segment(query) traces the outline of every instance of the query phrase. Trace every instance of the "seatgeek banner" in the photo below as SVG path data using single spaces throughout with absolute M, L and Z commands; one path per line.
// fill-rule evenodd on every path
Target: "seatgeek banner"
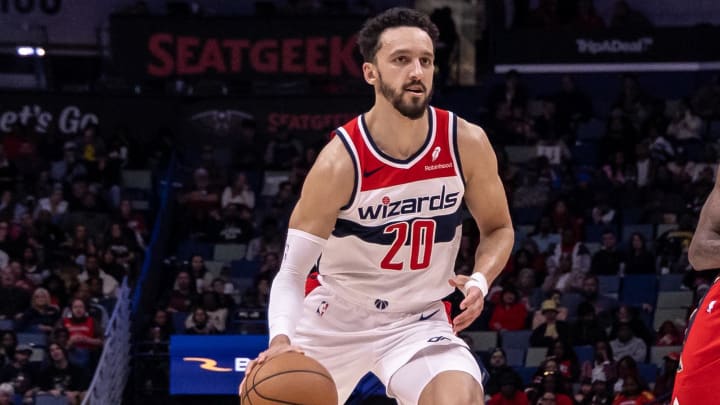
M 174 395 L 195 394 L 220 395 L 237 395 L 240 383 L 244 377 L 247 364 L 261 352 L 267 348 L 268 336 L 264 335 L 219 335 L 215 336 L 173 335 L 170 342 L 170 393 Z
M 315 17 L 266 19 L 257 17 L 215 18 L 194 19 L 128 16 L 113 16 L 110 24 L 114 65 L 118 66 L 125 75 L 133 78 L 156 79 L 202 76 L 242 79 L 303 77 L 312 78 L 359 78 L 361 74 L 361 60 L 356 44 L 356 32 L 361 28 L 362 20 L 352 17 L 319 18 Z

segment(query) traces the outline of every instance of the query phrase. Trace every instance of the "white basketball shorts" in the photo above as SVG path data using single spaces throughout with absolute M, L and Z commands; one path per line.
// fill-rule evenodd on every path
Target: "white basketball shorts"
M 303 349 L 307 355 L 317 360 L 329 370 L 338 389 L 340 405 L 350 396 L 358 381 L 368 372 L 373 372 L 387 388 L 388 396 L 396 398 L 402 405 L 416 404 L 423 389 L 431 379 L 442 371 L 464 371 L 471 375 L 482 385 L 482 373 L 477 361 L 463 340 L 454 335 L 442 302 L 438 301 L 419 313 L 390 313 L 362 308 L 335 295 L 326 286 L 318 286 L 305 299 L 303 316 L 297 327 L 293 343 Z M 403 370 L 403 378 L 393 381 L 394 373 L 411 361 L 419 366 L 412 369 L 412 378 L 407 378 L 407 370 Z

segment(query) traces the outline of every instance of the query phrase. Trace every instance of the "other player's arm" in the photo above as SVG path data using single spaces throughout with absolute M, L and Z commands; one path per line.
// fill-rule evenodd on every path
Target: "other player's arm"
M 348 202 L 353 192 L 355 171 L 349 155 L 339 138 L 334 138 L 322 151 L 307 176 L 298 201 L 290 217 L 288 235 L 280 270 L 274 280 L 271 289 L 268 312 L 270 339 L 270 349 L 257 358 L 261 363 L 265 358 L 288 349 L 298 320 L 302 314 L 305 280 L 308 272 L 317 261 L 324 245 L 334 227 L 340 208 Z
M 504 267 L 510 255 L 514 241 L 514 233 L 504 188 L 499 176 L 496 156 L 485 133 L 481 128 L 458 118 L 458 146 L 465 182 L 465 202 L 480 231 L 480 241 L 475 254 L 474 277 L 480 279 L 484 277 L 488 286 L 497 277 Z M 453 320 L 453 329 L 457 332 L 469 326 L 481 313 L 485 297 L 479 288 L 467 288 L 466 297 L 459 306 L 464 311 Z M 462 287 L 471 279 L 465 276 L 456 276 L 450 284 Z
M 698 225 L 692 239 L 689 250 L 688 255 L 689 260 L 695 270 L 703 270 L 720 268 L 720 169 L 719 167 L 714 187 L 707 199 L 701 211 Z

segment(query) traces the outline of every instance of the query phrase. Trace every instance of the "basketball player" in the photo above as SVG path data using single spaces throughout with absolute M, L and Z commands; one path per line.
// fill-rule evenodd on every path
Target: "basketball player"
M 364 80 L 375 88 L 375 103 L 369 111 L 337 129 L 308 174 L 299 200 L 291 216 L 284 257 L 271 291 L 269 313 L 270 345 L 247 369 L 283 352 L 297 349 L 316 359 L 330 371 L 337 386 L 341 405 L 364 374 L 371 371 L 386 385 L 388 395 L 405 404 L 463 405 L 483 403 L 482 376 L 477 361 L 457 333 L 471 324 L 480 314 L 489 286 L 509 258 L 514 236 L 505 194 L 497 169 L 496 157 L 483 130 L 446 111 L 428 106 L 433 87 L 433 60 L 438 31 L 425 14 L 402 8 L 387 11 L 367 21 L 357 37 L 363 60 Z M 463 198 L 481 233 L 473 276 L 455 276 L 453 269 L 461 235 L 462 204 Z M 467 294 L 459 307 L 464 311 L 449 322 L 441 299 L 457 287 Z M 320 284 L 303 300 L 305 277 L 319 258 Z
M 717 391 L 720 381 L 718 377 L 720 369 L 720 312 L 720 284 L 717 278 L 695 311 L 691 318 L 689 328 L 681 355 L 673 393 L 672 405 L 684 405 L 720 403 L 717 397 Z M 690 245 L 688 257 L 694 269 L 701 270 L 720 269 L 720 168 L 715 183 L 715 185 L 701 211 L 698 225 Z

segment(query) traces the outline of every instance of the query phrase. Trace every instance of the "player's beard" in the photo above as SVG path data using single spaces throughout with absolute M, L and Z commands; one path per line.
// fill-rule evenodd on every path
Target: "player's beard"
M 395 89 L 383 81 L 382 76 L 378 70 L 379 89 L 383 96 L 392 104 L 394 108 L 404 116 L 410 119 L 415 120 L 422 118 L 429 104 L 432 93 L 428 91 L 424 84 L 419 80 L 404 84 L 401 89 Z M 421 85 L 425 93 L 421 96 L 410 96 L 410 101 L 405 101 L 404 97 L 406 88 L 415 85 Z

